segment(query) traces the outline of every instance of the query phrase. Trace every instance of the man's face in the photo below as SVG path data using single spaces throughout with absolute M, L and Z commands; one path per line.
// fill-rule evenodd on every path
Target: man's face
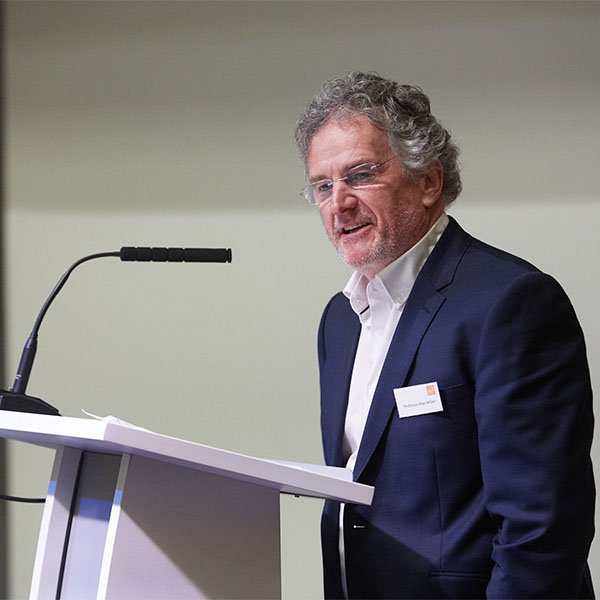
M 319 205 L 320 214 L 327 234 L 343 260 L 352 267 L 371 278 L 418 242 L 443 212 L 443 204 L 440 198 L 442 182 L 441 168 L 437 167 L 423 177 L 411 180 L 406 177 L 398 161 L 392 160 L 382 165 L 372 185 L 358 189 L 351 189 L 344 180 L 335 182 L 329 199 Z M 380 163 L 395 155 L 385 134 L 374 126 L 363 115 L 347 120 L 331 120 L 320 129 L 310 142 L 307 155 L 307 168 L 310 182 L 328 178 L 336 179 L 345 175 L 350 168 L 366 163 Z

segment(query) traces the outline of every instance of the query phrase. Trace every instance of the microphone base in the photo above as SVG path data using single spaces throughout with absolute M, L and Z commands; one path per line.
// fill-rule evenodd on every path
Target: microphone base
M 49 415 L 60 416 L 59 411 L 55 408 L 41 399 L 23 394 L 16 393 L 4 390 L 0 390 L 0 410 L 4 410 Z

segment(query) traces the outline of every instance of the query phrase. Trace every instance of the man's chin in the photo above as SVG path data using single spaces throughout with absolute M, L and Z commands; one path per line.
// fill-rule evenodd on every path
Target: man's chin
M 342 261 L 348 266 L 370 278 L 374 277 L 378 273 L 396 258 L 389 253 L 379 252 L 353 252 L 348 249 L 338 248 L 338 253 Z
M 368 273 L 375 269 L 378 261 L 369 255 L 361 255 L 350 252 L 345 252 L 342 250 L 338 250 L 339 255 L 344 263 L 355 270 L 365 273 Z
M 371 248 L 365 247 L 365 245 L 353 243 L 349 241 L 340 240 L 337 245 L 337 250 L 340 256 L 345 263 L 354 268 L 358 268 L 363 265 L 365 265 L 372 261 L 373 256 L 373 252 Z

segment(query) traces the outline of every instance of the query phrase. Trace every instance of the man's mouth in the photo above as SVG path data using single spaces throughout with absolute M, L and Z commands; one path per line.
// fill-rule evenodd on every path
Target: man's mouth
M 366 222 L 346 226 L 342 228 L 342 234 L 351 234 L 356 232 L 371 224 L 372 223 Z

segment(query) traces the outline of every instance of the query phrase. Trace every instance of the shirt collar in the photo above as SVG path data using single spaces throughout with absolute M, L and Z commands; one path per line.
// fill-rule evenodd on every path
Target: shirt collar
M 426 234 L 410 249 L 387 266 L 373 278 L 380 281 L 395 306 L 401 308 L 408 298 L 418 274 L 449 223 L 449 219 L 445 211 Z M 344 295 L 349 299 L 352 308 L 358 316 L 369 308 L 369 302 L 367 294 L 367 287 L 370 280 L 355 270 L 343 291 Z

